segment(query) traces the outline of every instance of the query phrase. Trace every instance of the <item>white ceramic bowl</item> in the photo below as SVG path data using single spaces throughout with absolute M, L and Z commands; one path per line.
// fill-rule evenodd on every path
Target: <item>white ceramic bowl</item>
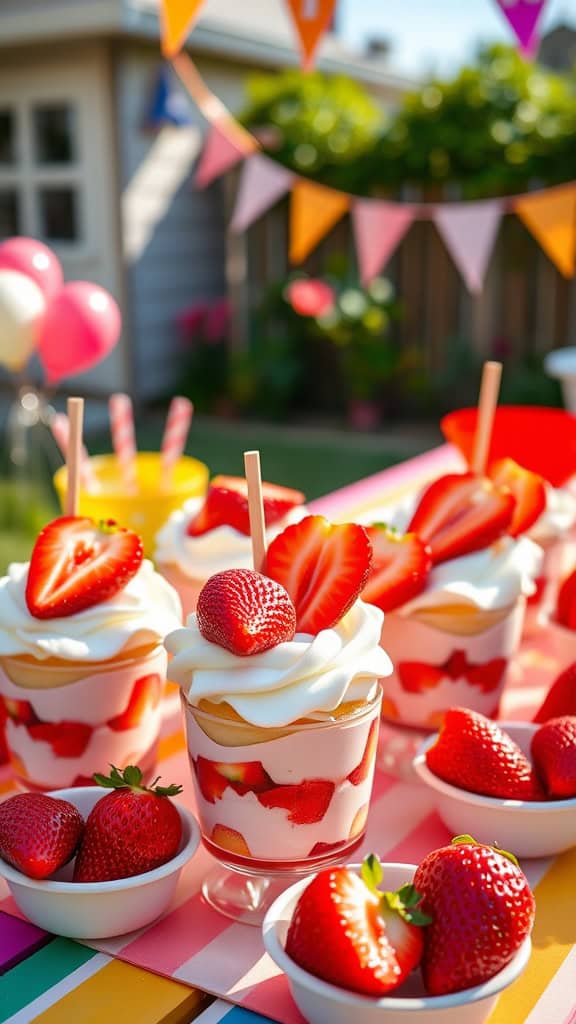
M 472 793 L 445 782 L 428 769 L 425 757 L 426 751 L 437 740 L 437 733 L 425 740 L 413 762 L 414 770 L 419 777 L 434 793 L 437 810 L 443 822 L 453 834 L 471 834 L 477 841 L 492 844 L 496 843 L 521 858 L 554 856 L 576 845 L 576 798 L 535 802 L 493 798 Z M 529 757 L 531 738 L 540 726 L 532 723 L 499 722 L 499 724 Z
M 21 911 L 31 922 L 52 933 L 78 939 L 94 939 L 123 934 L 145 926 L 161 915 L 170 903 L 181 869 L 192 858 L 200 842 L 200 830 L 193 816 L 180 805 L 176 805 L 182 821 L 182 839 L 179 851 L 169 862 L 151 871 L 127 878 L 97 883 L 72 883 L 73 861 L 56 872 L 55 880 L 37 880 L 29 878 L 0 859 L 0 873 L 6 880 L 15 901 Z M 47 795 L 67 800 L 76 806 L 85 818 L 96 803 L 109 792 L 99 786 L 56 790 Z
M 524 969 L 530 956 L 531 944 L 528 937 L 514 958 L 505 968 L 486 983 L 457 993 L 437 997 L 426 996 L 419 971 L 415 971 L 397 992 L 386 997 L 376 998 L 353 993 L 321 980 L 299 967 L 286 953 L 284 947 L 289 924 L 299 896 L 310 882 L 308 878 L 290 887 L 277 898 L 266 915 L 263 925 L 263 940 L 268 953 L 287 976 L 292 995 L 303 1016 L 312 1024 L 382 1024 L 482 1024 L 489 1016 L 501 991 L 512 983 Z M 395 890 L 404 883 L 412 881 L 417 866 L 408 864 L 383 863 L 384 883 L 387 889 Z

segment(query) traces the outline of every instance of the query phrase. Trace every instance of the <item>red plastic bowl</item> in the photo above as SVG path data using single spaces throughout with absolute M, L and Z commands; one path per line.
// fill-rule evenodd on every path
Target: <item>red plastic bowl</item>
M 576 417 L 561 409 L 533 406 L 499 406 L 496 412 L 488 462 L 505 457 L 510 457 L 525 467 L 540 474 L 554 486 L 559 486 L 576 472 Z M 469 462 L 471 456 L 477 417 L 477 407 L 456 410 L 443 417 L 440 425 L 445 438 L 456 446 Z

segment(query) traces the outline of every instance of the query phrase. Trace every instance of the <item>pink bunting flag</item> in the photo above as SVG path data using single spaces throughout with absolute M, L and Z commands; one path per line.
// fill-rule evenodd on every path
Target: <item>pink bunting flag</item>
M 406 204 L 401 205 L 377 200 L 358 200 L 353 203 L 352 216 L 361 283 L 365 286 L 379 273 L 392 256 L 414 219 L 416 212 L 414 208 Z
M 246 157 L 248 149 L 220 129 L 217 125 L 213 123 L 211 127 L 201 155 L 195 178 L 195 185 L 199 188 L 204 188 L 235 166 Z
M 539 22 L 547 0 L 495 0 L 512 28 L 519 42 L 522 55 L 528 59 L 533 58 L 537 52 L 539 40 Z
M 260 154 L 255 154 L 244 163 L 233 215 L 230 225 L 230 230 L 236 233 L 242 233 L 290 190 L 295 176 L 285 168 Z
M 432 217 L 456 265 L 464 278 L 467 288 L 474 294 L 482 291 L 484 279 L 497 234 L 503 210 L 502 200 L 487 200 L 477 202 L 445 204 L 434 209 Z

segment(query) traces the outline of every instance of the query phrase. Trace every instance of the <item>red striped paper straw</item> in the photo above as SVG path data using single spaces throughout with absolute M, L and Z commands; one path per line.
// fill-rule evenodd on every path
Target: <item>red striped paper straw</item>
M 174 397 L 171 402 L 169 409 L 164 433 L 161 446 L 161 462 L 162 484 L 167 487 L 170 485 L 173 470 L 185 447 L 193 414 L 193 404 L 187 399 L 183 397 Z
M 68 416 L 64 413 L 56 413 L 54 416 L 50 425 L 53 436 L 64 458 L 67 458 L 68 447 L 70 431 L 70 426 Z M 87 491 L 93 493 L 99 491 L 99 484 L 92 468 L 86 447 L 82 445 L 81 453 L 80 472 L 80 476 L 83 488 Z
M 119 464 L 124 484 L 128 493 L 133 494 L 137 492 L 136 447 L 133 412 L 131 399 L 127 394 L 115 393 L 110 396 L 109 403 L 109 410 L 112 445 Z

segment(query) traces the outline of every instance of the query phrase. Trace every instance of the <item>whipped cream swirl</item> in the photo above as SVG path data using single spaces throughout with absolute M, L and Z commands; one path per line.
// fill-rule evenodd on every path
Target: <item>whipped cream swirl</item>
M 424 609 L 460 606 L 490 610 L 503 609 L 514 603 L 521 595 L 530 596 L 535 590 L 535 580 L 541 572 L 543 557 L 542 549 L 526 536 L 516 539 L 504 535 L 489 546 L 473 553 L 445 561 L 432 569 L 424 591 L 414 599 L 395 611 L 404 616 Z M 405 532 L 417 503 L 417 497 L 411 495 L 395 505 L 384 506 L 364 518 L 364 522 L 383 522 L 401 532 Z
M 9 566 L 8 575 L 0 579 L 0 656 L 30 656 L 38 660 L 53 658 L 67 661 L 100 662 L 116 657 L 121 651 L 143 647 L 161 642 L 166 634 L 179 626 L 182 620 L 181 605 L 176 591 L 155 571 L 151 562 L 145 559 L 136 574 L 123 589 L 111 598 L 70 616 L 47 619 L 34 618 L 28 609 L 25 594 L 29 563 L 16 563 Z
M 390 658 L 379 645 L 384 613 L 372 606 L 358 600 L 348 613 L 334 628 L 323 630 L 316 635 L 296 634 L 293 640 L 256 655 L 240 657 L 204 638 L 200 633 L 195 613 L 189 616 L 187 626 L 166 637 L 165 646 L 173 658 L 168 667 L 168 677 L 181 686 L 191 704 L 196 705 L 203 699 L 218 703 L 227 702 L 248 723 L 262 727 L 283 727 L 305 717 L 324 717 L 344 702 L 368 700 L 375 692 L 377 679 L 392 674 Z
M 252 549 L 250 537 L 227 525 L 220 526 L 198 536 L 188 536 L 186 532 L 189 525 L 202 506 L 205 498 L 191 498 L 181 508 L 173 512 L 156 537 L 154 560 L 159 565 L 176 565 L 185 576 L 194 579 L 206 579 L 219 572 L 232 568 L 252 568 Z M 311 513 L 302 505 L 292 509 L 265 533 L 268 544 L 288 526 L 299 521 Z

